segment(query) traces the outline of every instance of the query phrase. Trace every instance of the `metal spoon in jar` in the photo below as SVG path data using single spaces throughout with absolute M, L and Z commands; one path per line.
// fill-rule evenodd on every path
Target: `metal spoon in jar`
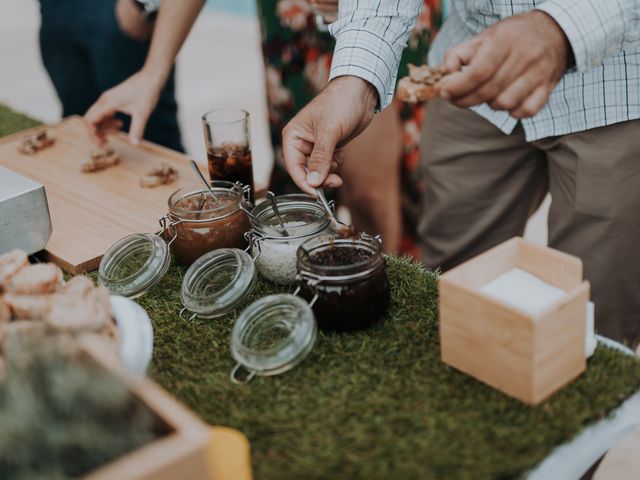
M 283 219 L 279 211 L 275 194 L 271 191 L 267 191 L 267 196 L 272 206 L 274 212 L 280 224 L 281 229 L 284 236 L 289 236 L 288 230 L 287 232 Z
M 325 196 L 322 188 L 315 188 L 315 192 L 320 202 L 330 216 L 332 229 L 340 236 L 345 238 L 349 238 L 353 237 L 357 235 L 355 228 L 351 225 L 347 225 L 337 219 L 332 210 Z
M 218 198 L 211 187 L 209 183 L 201 172 L 196 162 L 192 159 L 190 159 L 190 163 L 192 168 L 202 182 L 206 187 L 214 200 L 218 202 Z

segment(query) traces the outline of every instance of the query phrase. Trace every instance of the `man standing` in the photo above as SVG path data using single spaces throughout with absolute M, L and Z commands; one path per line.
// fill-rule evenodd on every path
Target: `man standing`
M 422 162 L 427 184 L 420 229 L 425 264 L 447 269 L 523 231 L 527 219 L 548 191 L 553 196 L 549 219 L 549 245 L 582 258 L 596 308 L 596 329 L 604 335 L 637 344 L 640 340 L 640 122 L 640 1 L 556 0 L 453 0 L 451 13 L 434 44 L 429 59 L 431 65 L 445 64 L 451 73 L 442 83 L 442 98 L 429 104 L 423 137 Z M 340 5 L 340 20 L 331 26 L 337 42 L 329 86 L 284 129 L 285 160 L 289 173 L 300 187 L 310 193 L 315 186 L 340 186 L 341 180 L 336 170 L 339 147 L 360 133 L 373 117 L 376 107 L 385 108 L 392 96 L 397 62 L 421 2 L 416 0 L 344 0 Z

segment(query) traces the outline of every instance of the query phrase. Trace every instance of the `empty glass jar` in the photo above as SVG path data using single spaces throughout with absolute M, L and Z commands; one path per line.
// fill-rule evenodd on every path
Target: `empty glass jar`
M 268 376 L 284 373 L 299 364 L 313 349 L 317 336 L 317 328 L 311 306 L 301 298 L 290 294 L 269 295 L 254 302 L 242 312 L 234 325 L 231 342 L 231 352 L 237 363 L 231 373 L 231 380 L 235 383 L 245 383 L 251 380 L 255 375 Z

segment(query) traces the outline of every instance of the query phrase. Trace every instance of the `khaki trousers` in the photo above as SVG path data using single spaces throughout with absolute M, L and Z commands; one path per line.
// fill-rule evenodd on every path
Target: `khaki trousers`
M 549 246 L 582 258 L 586 277 L 592 284 L 592 298 L 596 306 L 596 329 L 598 333 L 635 346 L 640 340 L 640 119 L 578 133 L 527 143 L 521 125 L 509 136 L 471 110 L 458 108 L 440 99 L 429 103 L 422 140 L 422 164 L 426 186 L 419 229 L 423 258 L 426 265 L 446 270 L 514 236 L 523 234 L 527 220 L 549 191 L 552 198 L 549 219 Z

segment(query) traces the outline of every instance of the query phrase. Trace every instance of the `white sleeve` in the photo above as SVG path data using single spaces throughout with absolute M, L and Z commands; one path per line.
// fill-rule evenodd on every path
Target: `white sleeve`
M 329 27 L 336 41 L 330 75 L 330 79 L 347 75 L 357 76 L 371 83 L 378 91 L 381 109 L 390 104 L 393 97 L 399 64 L 408 38 L 423 4 L 423 0 L 340 0 L 339 5 L 339 19 Z
M 551 16 L 560 26 L 569 40 L 575 57 L 577 70 L 584 71 L 600 65 L 606 57 L 619 53 L 624 49 L 640 47 L 640 0 L 546 0 L 538 5 L 536 9 L 544 12 Z

